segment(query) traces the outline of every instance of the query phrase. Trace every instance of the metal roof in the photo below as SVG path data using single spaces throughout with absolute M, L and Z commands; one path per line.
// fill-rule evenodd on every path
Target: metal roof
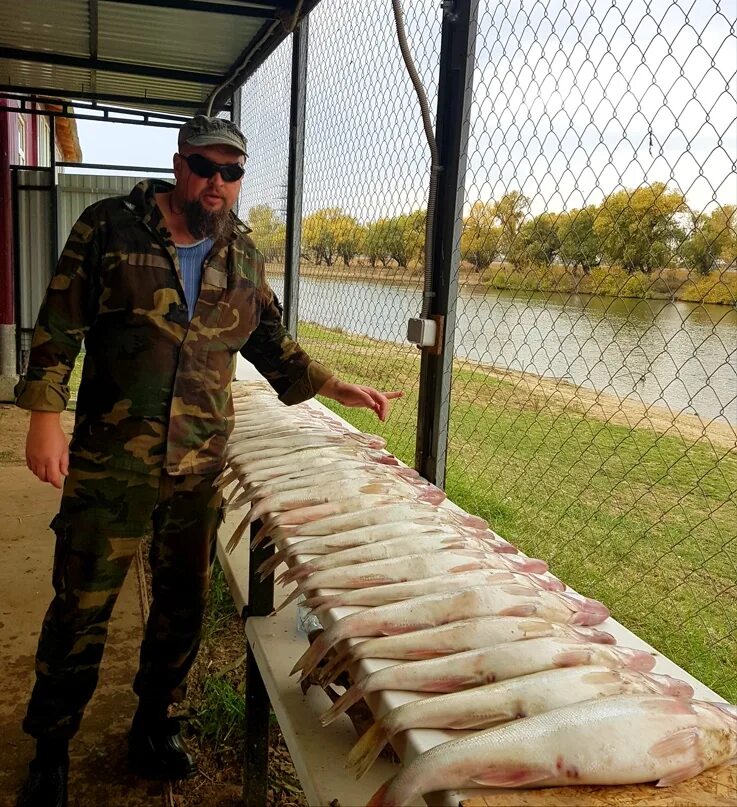
M 83 98 L 126 106 L 185 114 L 204 109 L 213 96 L 213 112 L 226 107 L 233 93 L 293 29 L 296 22 L 313 8 L 319 0 L 25 0 L 21 3 L 0 3 L 0 91 L 70 98 Z

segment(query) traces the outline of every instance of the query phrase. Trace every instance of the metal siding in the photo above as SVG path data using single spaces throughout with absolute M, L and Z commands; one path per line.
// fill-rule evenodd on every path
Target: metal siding
M 12 2 L 0 3 L 0 41 L 9 46 L 37 51 L 48 51 L 80 56 L 87 56 L 89 52 L 89 23 L 88 0 L 23 0 L 23 2 Z
M 148 65 L 200 70 L 207 73 L 224 73 L 261 27 L 263 20 L 194 11 L 149 7 L 135 7 L 135 15 L 130 6 L 100 2 L 99 9 L 100 42 L 99 57 L 103 59 L 137 62 L 144 61 Z M 154 43 L 152 40 L 152 32 L 158 32 Z
M 18 185 L 40 185 L 45 186 L 43 190 L 32 190 L 18 189 L 18 252 L 20 263 L 19 301 L 20 305 L 17 324 L 21 329 L 32 329 L 53 269 L 50 202 L 50 172 L 29 171 L 22 170 L 18 171 Z
M 63 173 L 58 175 L 58 202 L 57 213 L 59 253 L 61 253 L 67 237 L 74 223 L 85 208 L 105 198 L 124 195 L 128 195 L 134 186 L 143 179 L 153 177 L 131 176 L 121 176 L 78 174 L 67 174 Z

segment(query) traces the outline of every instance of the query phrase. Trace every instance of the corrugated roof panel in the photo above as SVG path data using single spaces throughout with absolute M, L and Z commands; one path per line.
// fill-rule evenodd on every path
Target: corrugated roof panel
M 206 73 L 224 73 L 263 25 L 263 19 L 164 8 L 131 6 L 107 2 L 99 2 L 99 26 L 105 37 L 100 37 L 99 58 L 194 70 L 200 70 Z M 152 43 L 152 31 L 159 33 Z
M 0 40 L 9 46 L 37 51 L 51 51 L 80 56 L 89 56 L 89 5 L 87 0 L 53 0 L 53 4 L 45 0 L 23 0 L 23 2 L 0 2 Z

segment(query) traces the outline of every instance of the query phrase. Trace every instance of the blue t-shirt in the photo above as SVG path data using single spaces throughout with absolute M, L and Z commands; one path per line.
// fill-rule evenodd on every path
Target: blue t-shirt
M 189 312 L 189 318 L 192 319 L 200 290 L 203 263 L 213 246 L 213 239 L 206 238 L 196 243 L 189 245 L 176 245 L 177 254 L 181 272 L 185 296 Z

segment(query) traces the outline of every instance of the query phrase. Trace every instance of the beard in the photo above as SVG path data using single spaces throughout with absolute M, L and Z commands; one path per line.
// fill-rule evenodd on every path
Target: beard
M 216 240 L 228 231 L 230 218 L 230 211 L 225 205 L 219 210 L 207 210 L 198 199 L 185 202 L 183 210 L 188 229 L 192 236 L 198 239 L 209 238 Z

